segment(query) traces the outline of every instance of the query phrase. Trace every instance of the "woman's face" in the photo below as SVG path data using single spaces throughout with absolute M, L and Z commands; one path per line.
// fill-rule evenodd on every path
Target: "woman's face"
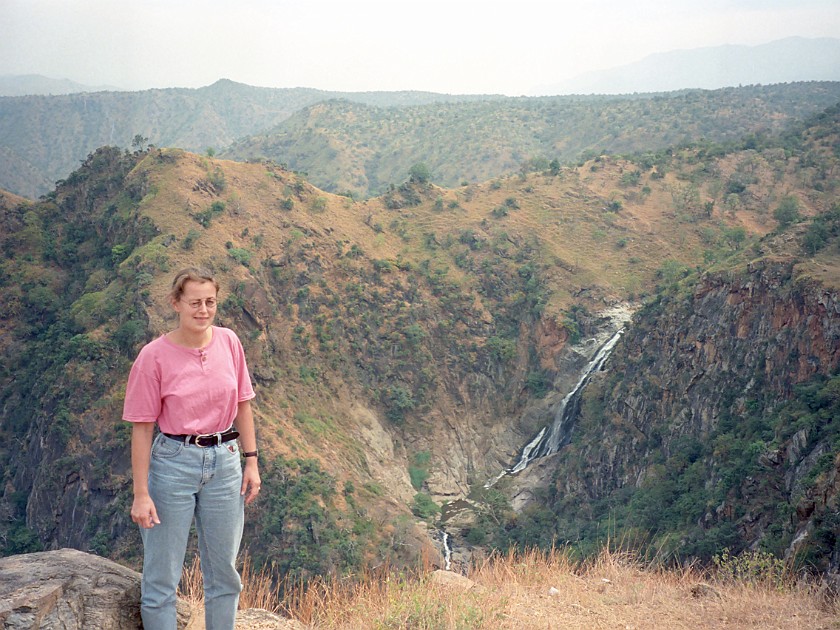
M 193 334 L 200 334 L 206 332 L 213 323 L 217 307 L 217 293 L 213 282 L 200 282 L 189 280 L 184 284 L 182 295 L 179 300 L 173 303 L 173 307 L 178 314 L 180 327 L 186 332 Z

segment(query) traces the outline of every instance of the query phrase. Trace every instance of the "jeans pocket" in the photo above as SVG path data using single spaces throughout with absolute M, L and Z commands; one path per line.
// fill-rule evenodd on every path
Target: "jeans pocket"
M 168 438 L 162 434 L 158 434 L 153 444 L 151 453 L 153 457 L 160 458 L 171 458 L 177 456 L 184 448 L 183 442 Z

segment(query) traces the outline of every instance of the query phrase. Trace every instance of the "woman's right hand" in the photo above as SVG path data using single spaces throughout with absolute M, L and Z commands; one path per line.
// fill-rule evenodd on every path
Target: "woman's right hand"
M 131 520 L 141 527 L 147 529 L 151 528 L 156 524 L 160 524 L 154 503 L 150 496 L 146 495 L 144 496 L 135 496 L 131 510 Z

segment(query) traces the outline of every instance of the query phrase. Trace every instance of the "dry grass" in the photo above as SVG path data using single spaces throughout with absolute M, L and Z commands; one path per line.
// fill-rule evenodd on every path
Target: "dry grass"
M 646 565 L 631 553 L 603 551 L 596 559 L 582 563 L 574 561 L 563 549 L 546 552 L 534 550 L 492 557 L 469 571 L 467 585 L 441 583 L 431 568 L 422 568 L 412 575 L 383 572 L 370 573 L 353 580 L 317 581 L 305 589 L 300 585 L 284 585 L 284 599 L 266 572 L 257 572 L 247 562 L 243 571 L 244 588 L 240 608 L 265 608 L 293 618 L 312 629 L 415 629 L 422 630 L 600 628 L 642 629 L 737 628 L 819 629 L 840 628 L 839 609 L 812 585 L 792 582 L 780 587 L 777 580 L 752 580 L 747 582 L 712 576 L 696 568 L 665 569 Z M 195 563 L 185 574 L 183 593 L 188 597 L 200 596 L 198 567 Z
M 239 609 L 246 609 L 252 608 L 267 610 L 275 613 L 288 612 L 281 598 L 281 592 L 285 590 L 298 591 L 294 588 L 289 589 L 287 585 L 277 584 L 273 579 L 268 569 L 264 567 L 258 570 L 254 568 L 250 555 L 245 554 L 243 558 L 243 562 L 240 571 L 243 588 L 240 596 Z M 179 597 L 187 601 L 195 608 L 201 608 L 203 604 L 203 590 L 200 557 L 195 555 L 192 562 L 184 568 L 179 589 Z

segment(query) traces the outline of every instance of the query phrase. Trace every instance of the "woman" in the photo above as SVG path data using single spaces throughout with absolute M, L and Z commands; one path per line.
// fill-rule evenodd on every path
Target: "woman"
M 176 590 L 180 579 L 191 525 L 195 517 L 205 594 L 205 621 L 207 630 L 233 630 L 241 583 L 235 564 L 243 531 L 244 507 L 256 498 L 260 488 L 254 420 L 249 402 L 254 396 L 241 342 L 231 330 L 213 326 L 219 285 L 208 271 L 189 267 L 175 275 L 169 300 L 178 317 L 178 327 L 143 347 L 130 371 L 122 419 L 133 423 L 131 449 L 134 497 L 130 518 L 140 526 L 144 549 L 141 613 L 146 630 L 176 630 Z M 243 471 L 236 440 L 239 436 L 246 462 Z M 161 432 L 153 438 L 156 422 Z

